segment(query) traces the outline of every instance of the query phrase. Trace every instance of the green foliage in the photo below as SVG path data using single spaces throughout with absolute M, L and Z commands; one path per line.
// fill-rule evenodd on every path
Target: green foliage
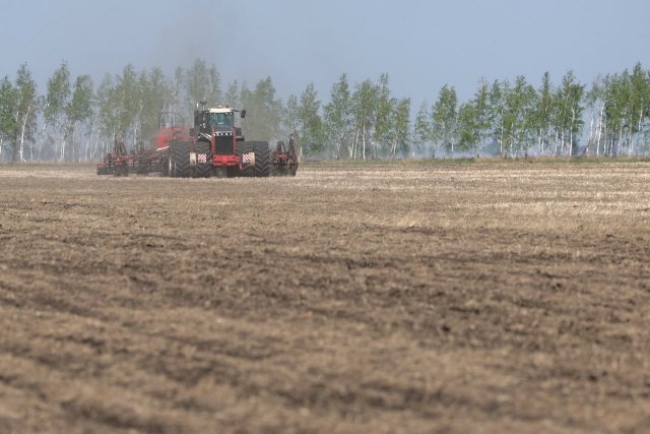
M 346 74 L 342 74 L 330 90 L 327 101 L 321 101 L 313 82 L 299 95 L 290 95 L 285 104 L 277 95 L 271 77 L 262 78 L 253 89 L 233 79 L 222 93 L 220 73 L 216 67 L 199 58 L 187 67 L 178 67 L 168 78 L 159 67 L 139 71 L 129 64 L 119 74 L 104 76 L 96 90 L 88 75 L 73 76 L 64 61 L 48 81 L 45 95 L 40 95 L 26 65 L 20 66 L 14 83 L 6 76 L 0 83 L 0 141 L 21 159 L 37 157 L 77 160 L 96 157 L 111 147 L 114 138 L 121 138 L 130 147 L 153 136 L 160 127 L 163 112 L 172 114 L 176 124 L 190 125 L 196 102 L 205 101 L 209 106 L 224 104 L 247 110 L 249 114 L 242 124 L 248 140 L 286 140 L 292 132 L 300 149 L 306 157 L 325 156 L 331 158 L 370 159 L 411 155 L 414 151 L 422 155 L 472 155 L 487 152 L 513 157 L 531 153 L 538 156 L 578 156 L 583 154 L 641 156 L 650 154 L 650 74 L 639 62 L 630 70 L 601 77 L 589 86 L 579 82 L 571 71 L 566 73 L 558 85 L 554 85 L 547 71 L 535 87 L 523 75 L 510 80 L 479 81 L 478 88 L 470 99 L 460 102 L 454 86 L 443 85 L 433 105 L 422 103 L 413 119 L 411 115 L 411 98 L 399 98 L 390 90 L 390 76 L 384 72 L 376 82 L 368 79 L 358 83 L 350 83 Z M 581 144 L 586 124 L 588 128 L 588 142 Z M 43 127 L 39 128 L 38 113 L 42 113 Z
M 76 78 L 73 89 L 72 98 L 69 104 L 66 108 L 66 113 L 67 117 L 72 124 L 83 122 L 91 117 L 93 113 L 93 82 L 89 75 L 81 75 Z
M 287 137 L 291 134 L 297 134 L 299 127 L 299 113 L 298 100 L 295 95 L 291 95 L 288 99 L 285 107 L 283 111 L 282 122 L 282 137 Z
M 21 162 L 25 161 L 24 151 L 26 143 L 30 143 L 34 141 L 37 128 L 37 114 L 39 106 L 39 102 L 37 92 L 37 87 L 26 64 L 22 64 L 17 73 L 15 88 L 16 92 L 16 104 L 14 116 L 18 125 L 17 136 L 13 141 L 18 145 L 13 148 L 18 151 L 18 157 Z
M 372 128 L 375 124 L 377 109 L 377 103 L 379 100 L 378 87 L 369 80 L 366 80 L 358 85 L 351 99 L 351 103 L 353 116 L 353 122 L 356 130 L 355 134 L 357 138 L 361 140 L 361 147 L 360 158 L 366 159 L 367 145 L 370 140 Z M 357 142 L 355 138 L 355 143 L 352 158 L 357 158 Z
M 326 144 L 334 158 L 345 157 L 343 151 L 347 151 L 347 156 L 353 156 L 353 110 L 349 84 L 346 74 L 342 74 L 337 83 L 333 85 L 330 94 L 330 102 L 324 106 L 324 131 Z
M 89 75 L 81 75 L 76 78 L 72 93 L 72 97 L 69 103 L 65 108 L 65 113 L 67 121 L 67 127 L 66 134 L 73 140 L 74 132 L 77 125 L 88 121 L 93 116 L 93 82 Z M 64 159 L 68 160 L 79 161 L 79 146 L 73 141 L 70 147 L 64 148 Z
M 208 106 L 215 106 L 222 103 L 222 96 L 220 87 L 221 79 L 220 75 L 215 65 L 209 66 L 204 60 L 197 58 L 190 69 L 184 71 L 183 83 L 185 94 L 185 103 L 187 112 L 192 112 L 196 104 L 202 101 L 207 102 Z
M 394 157 L 401 153 L 404 156 L 408 155 L 410 148 L 410 140 L 411 136 L 410 132 L 411 128 L 410 121 L 410 110 L 411 102 L 409 98 L 405 98 L 395 102 L 391 115 L 390 126 L 391 124 L 390 135 L 391 143 L 390 156 Z
M 536 94 L 534 88 L 527 83 L 526 79 L 522 76 L 518 76 L 513 87 L 506 84 L 504 87 L 504 107 L 501 127 L 503 131 L 502 137 L 504 141 L 503 145 L 509 155 L 517 157 L 518 151 L 526 151 L 529 147 L 532 130 Z
M 298 134 L 298 143 L 302 150 L 312 154 L 316 154 L 321 153 L 325 150 L 323 140 L 323 127 L 322 120 L 319 114 L 321 104 L 317 97 L 317 93 L 315 90 L 313 83 L 310 83 L 300 97 L 300 102 L 297 108 Z
M 535 136 L 538 147 L 538 153 L 543 154 L 549 150 L 553 140 L 553 130 L 554 98 L 550 76 L 550 72 L 545 72 L 543 76 L 541 86 L 537 91 L 536 104 L 531 115 L 531 127 Z
M 458 103 L 456 91 L 453 87 L 445 86 L 440 90 L 438 98 L 431 111 L 432 123 L 431 137 L 434 144 L 443 149 L 449 154 L 453 154 L 455 150 L 455 146 L 458 140 Z
M 471 101 L 461 105 L 458 114 L 458 150 L 467 152 L 468 151 L 475 153 L 481 139 L 481 138 L 477 105 Z
M 555 131 L 560 140 L 561 151 L 565 153 L 567 148 L 570 156 L 576 155 L 577 145 L 577 140 L 582 131 L 584 124 L 583 117 L 584 107 L 583 103 L 584 95 L 584 85 L 577 83 L 573 72 L 569 71 L 563 78 L 561 87 L 558 90 L 556 96 L 556 106 L 554 124 Z
M 373 148 L 373 156 L 376 157 L 378 152 L 383 153 L 390 147 L 392 148 L 391 141 L 393 122 L 392 116 L 396 105 L 396 100 L 390 97 L 389 82 L 389 78 L 388 74 L 381 74 L 377 90 L 376 112 L 375 116 L 373 142 L 375 145 Z
M 140 73 L 139 84 L 142 94 L 142 109 L 140 114 L 141 124 L 139 140 L 146 140 L 154 135 L 161 126 L 161 114 L 169 111 L 172 101 L 172 92 L 171 85 L 166 79 L 160 68 L 154 68 L 147 72 L 143 71 Z
M 12 150 L 16 146 L 14 141 L 18 133 L 19 127 L 15 114 L 17 106 L 18 93 L 7 75 L 0 82 L 0 153 L 2 152 L 3 148 L 8 143 L 12 145 Z M 12 160 L 15 158 L 12 155 Z
M 243 84 L 241 94 L 241 100 L 248 113 L 243 123 L 246 133 L 246 137 L 250 140 L 269 140 L 280 137 L 281 127 L 282 103 L 280 99 L 276 98 L 276 90 L 270 76 L 259 81 L 252 92 Z
M 239 91 L 239 85 L 237 80 L 235 80 L 229 84 L 228 88 L 224 97 L 224 103 L 232 107 L 241 107 Z
M 111 139 L 117 136 L 119 125 L 119 101 L 115 87 L 114 79 L 109 75 L 105 75 L 97 90 L 96 99 L 99 114 L 98 118 L 98 122 L 100 126 L 100 133 L 102 137 Z
M 65 128 L 65 115 L 67 107 L 70 102 L 71 93 L 70 72 L 66 62 L 63 62 L 48 81 L 47 86 L 47 94 L 45 103 L 44 114 L 46 122 L 58 130 Z
M 142 90 L 139 85 L 138 74 L 132 65 L 127 65 L 124 69 L 121 76 L 117 77 L 117 83 L 114 95 L 117 99 L 118 115 L 118 129 L 117 133 L 120 138 L 127 140 L 129 137 L 134 138 L 139 128 L 139 121 L 138 116 L 141 108 L 142 98 Z
M 478 143 L 476 144 L 477 148 L 481 143 L 485 143 L 490 136 L 491 130 L 490 95 L 489 85 L 485 80 L 481 80 L 479 88 L 471 102 L 473 107 L 475 118 L 472 122 L 472 127 L 478 135 Z
M 413 139 L 412 141 L 416 152 L 421 153 L 425 152 L 427 145 L 431 139 L 431 115 L 428 109 L 426 101 L 422 103 L 416 115 L 413 133 Z

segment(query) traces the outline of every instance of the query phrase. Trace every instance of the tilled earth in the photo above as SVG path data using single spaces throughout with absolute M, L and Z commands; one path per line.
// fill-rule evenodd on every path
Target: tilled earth
M 650 164 L 641 163 L 479 162 L 472 164 L 313 165 L 300 168 L 297 178 L 184 180 L 153 177 L 98 177 L 91 166 L 0 166 L 0 433 L 202 432 L 229 433 L 464 433 L 468 432 L 567 433 L 650 433 Z

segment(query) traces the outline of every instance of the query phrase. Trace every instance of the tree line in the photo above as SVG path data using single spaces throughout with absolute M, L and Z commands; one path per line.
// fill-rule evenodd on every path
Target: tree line
M 73 77 L 65 61 L 49 77 L 44 93 L 40 93 L 27 65 L 21 65 L 13 79 L 6 74 L 0 82 L 0 155 L 12 161 L 88 161 L 100 159 L 118 137 L 130 146 L 149 140 L 160 127 L 164 114 L 173 114 L 177 125 L 190 125 L 195 104 L 199 101 L 247 109 L 250 114 L 243 122 L 247 138 L 272 141 L 284 139 L 293 132 L 302 157 L 356 159 L 420 156 L 448 157 L 459 155 L 493 154 L 508 157 L 532 155 L 577 156 L 581 155 L 646 156 L 650 150 L 650 73 L 639 63 L 629 70 L 601 77 L 588 86 L 579 82 L 570 70 L 557 85 L 553 83 L 549 73 L 544 73 L 537 87 L 521 75 L 513 80 L 479 81 L 477 90 L 469 100 L 460 102 L 455 87 L 446 84 L 440 89 L 432 104 L 423 103 L 412 119 L 411 99 L 397 97 L 391 92 L 389 74 L 352 84 L 345 73 L 332 86 L 324 102 L 311 82 L 300 95 L 290 95 L 285 102 L 278 97 L 271 76 L 262 79 L 252 87 L 236 80 L 224 85 L 217 67 L 199 58 L 188 68 L 178 67 L 172 76 L 166 76 L 159 67 L 139 71 L 129 64 L 118 74 L 106 74 L 97 85 L 88 74 Z

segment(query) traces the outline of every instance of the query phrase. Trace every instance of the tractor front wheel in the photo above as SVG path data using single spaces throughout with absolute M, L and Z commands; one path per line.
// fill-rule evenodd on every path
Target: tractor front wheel
M 203 141 L 199 141 L 196 145 L 196 156 L 197 160 L 196 167 L 196 173 L 197 177 L 210 177 L 212 165 L 211 143 Z
M 268 142 L 262 141 L 257 141 L 253 142 L 249 142 L 249 145 L 255 154 L 255 160 L 254 177 L 269 177 L 271 167 L 270 150 Z
M 169 176 L 174 177 L 190 177 L 190 159 L 191 143 L 179 142 L 175 142 L 169 144 L 169 160 L 168 164 Z

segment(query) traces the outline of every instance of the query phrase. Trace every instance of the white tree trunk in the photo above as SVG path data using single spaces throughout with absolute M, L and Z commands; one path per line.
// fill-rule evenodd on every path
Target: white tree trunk
M 573 152 L 573 128 L 575 121 L 575 109 L 572 109 L 572 115 L 570 127 L 569 142 L 570 151 L 569 149 L 570 157 L 574 157 Z
M 64 160 L 66 144 L 66 138 L 67 134 L 64 133 L 63 136 L 61 144 L 60 154 L 59 159 L 59 163 L 63 162 Z
M 86 142 L 85 151 L 85 157 L 84 161 L 94 160 L 97 149 L 96 140 L 94 140 L 94 136 L 96 127 L 94 122 L 91 127 L 90 133 Z
M 37 144 L 38 142 L 37 153 L 37 158 L 39 162 L 42 157 L 42 150 L 48 125 L 45 121 L 43 127 L 38 135 Z
M 366 158 L 366 129 L 365 122 L 362 128 L 362 159 L 365 160 Z
M 597 148 L 596 155 L 599 156 L 600 154 L 600 145 L 602 137 L 602 122 L 605 106 L 605 104 L 602 104 L 601 107 L 599 114 L 597 125 L 597 131 L 596 150 Z
M 24 143 L 27 123 L 31 109 L 31 105 L 30 105 L 27 110 L 22 120 L 21 127 L 21 131 L 19 147 L 19 158 L 20 162 L 24 162 L 26 161 L 24 157 Z
M 350 159 L 356 159 L 359 131 L 360 130 L 356 129 L 354 139 L 351 145 L 348 145 Z
M 594 130 L 595 126 L 594 126 L 596 121 L 595 120 L 594 111 L 592 110 L 590 117 L 590 123 L 588 139 L 587 146 L 586 150 L 588 151 L 589 145 L 593 143 L 594 141 L 594 137 L 595 133 Z

